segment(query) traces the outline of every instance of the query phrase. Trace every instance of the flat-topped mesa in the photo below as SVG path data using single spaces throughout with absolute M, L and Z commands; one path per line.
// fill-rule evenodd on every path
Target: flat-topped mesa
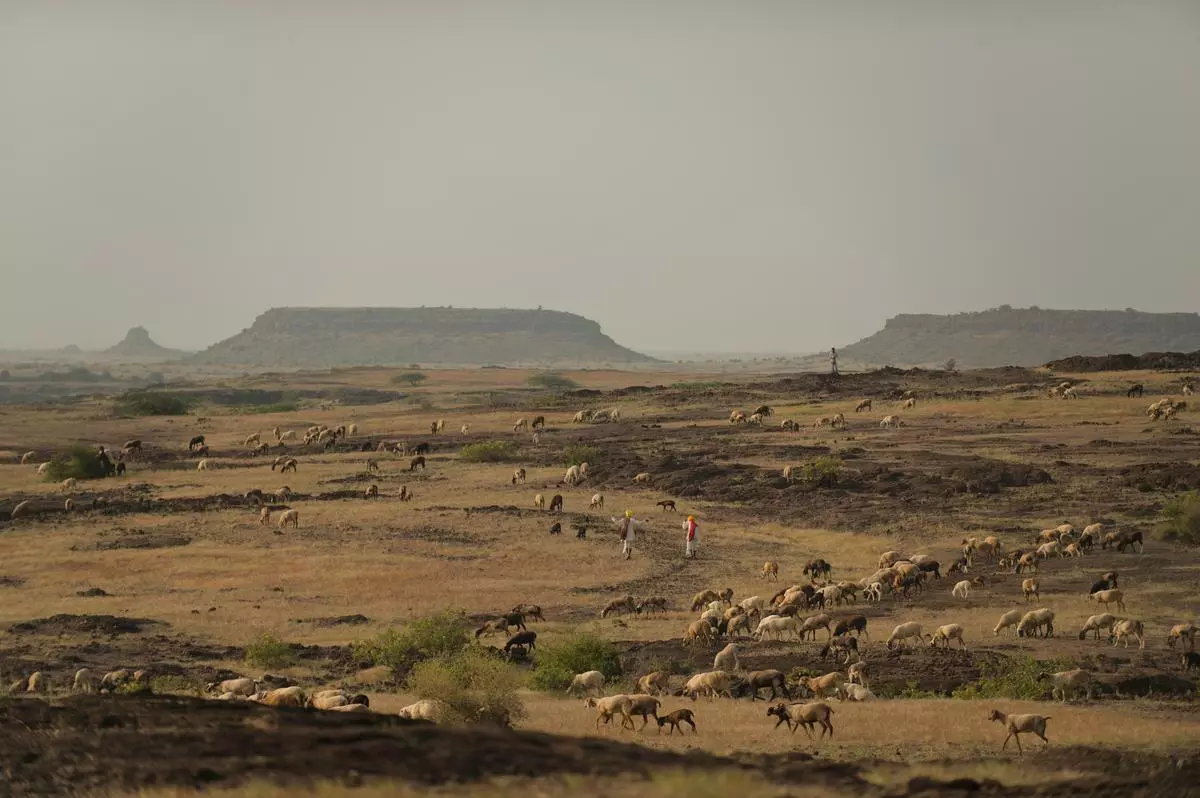
M 433 307 L 429 308 L 274 308 L 260 315 L 250 328 L 195 355 L 193 362 L 301 367 L 322 367 L 355 365 L 454 364 L 470 365 L 493 364 L 568 365 L 651 362 L 650 358 L 618 345 L 603 333 L 598 323 L 574 314 L 545 310 L 476 309 Z
M 1010 365 L 1037 366 L 1058 358 L 1128 352 L 1188 352 L 1200 349 L 1200 315 L 1193 313 L 1147 313 L 1131 310 L 1063 310 L 1002 307 L 985 311 L 950 315 L 904 314 L 888 319 L 880 332 L 839 350 L 842 359 L 873 366 L 941 366 L 952 358 L 960 368 L 986 368 Z

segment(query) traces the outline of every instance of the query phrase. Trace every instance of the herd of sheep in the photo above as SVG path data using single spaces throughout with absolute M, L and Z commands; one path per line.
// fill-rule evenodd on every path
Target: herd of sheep
M 655 670 L 636 679 L 637 692 L 605 696 L 606 679 L 599 670 L 576 674 L 566 693 L 586 698 L 586 705 L 596 711 L 595 726 L 618 720 L 620 728 L 633 730 L 639 716 L 644 730 L 652 718 L 659 730 L 699 733 L 695 711 L 686 707 L 662 714 L 663 697 L 764 700 L 776 725 L 832 737 L 834 708 L 825 700 L 877 701 L 869 683 L 871 646 L 867 616 L 849 608 L 902 599 L 915 600 L 939 588 L 963 605 L 994 581 L 987 574 L 1007 571 L 1024 576 L 1019 592 L 1023 602 L 1038 602 L 1057 561 L 1091 556 L 1095 549 L 1141 553 L 1144 543 L 1141 533 L 1107 529 L 1097 522 L 1081 529 L 1066 523 L 1040 532 L 1030 543 L 1011 547 L 994 536 L 965 538 L 952 562 L 940 562 L 928 553 L 883 552 L 873 573 L 858 578 L 833 580 L 833 566 L 821 559 L 808 562 L 802 571 L 808 579 L 768 595 L 753 595 L 735 602 L 733 589 L 703 591 L 692 598 L 689 607 L 700 615 L 683 629 L 684 644 L 717 647 L 712 669 L 693 675 L 672 689 L 670 674 Z M 339 688 L 308 692 L 297 686 L 269 689 L 251 678 L 235 678 L 207 685 L 213 699 L 249 701 L 271 706 L 342 712 L 370 712 L 368 697 Z M 1080 640 L 1105 632 L 1111 645 L 1147 645 L 1145 622 L 1110 612 L 1127 613 L 1126 592 L 1118 586 L 1118 572 L 1109 570 L 1093 583 L 1086 597 L 1104 611 L 1089 617 L 1077 633 Z M 833 659 L 839 669 L 790 682 L 787 674 L 775 669 L 745 671 L 738 656 L 748 641 L 823 642 L 819 656 Z M 901 622 L 873 646 L 884 654 L 920 644 L 928 648 L 968 648 L 966 626 L 952 620 L 928 630 L 916 621 Z M 544 620 L 540 606 L 523 604 L 477 628 L 476 641 L 499 633 L 507 638 L 502 655 L 522 661 L 536 645 L 537 633 L 526 629 L 526 619 Z M 299 460 L 287 452 L 289 444 L 327 448 L 358 436 L 358 425 L 315 425 L 304 431 L 273 429 L 276 446 L 286 451 L 271 462 L 271 471 L 296 472 Z M 1055 611 L 1043 607 L 1008 611 L 1001 616 L 992 634 L 1014 629 L 1018 638 L 1054 637 Z M 71 691 L 97 693 L 149 686 L 149 671 L 116 670 L 97 677 L 86 667 L 76 671 Z M 299 510 L 286 506 L 293 492 L 286 486 L 272 492 L 249 491 L 245 499 L 258 505 L 262 525 L 271 524 L 276 511 L 278 528 L 299 527 Z M 1092 698 L 1098 680 L 1086 668 L 1041 674 L 1055 699 Z M 1020 734 L 1031 734 L 1047 742 L 1045 715 L 1009 715 L 993 709 L 989 719 L 1001 724 L 1020 750 Z M 667 613 L 668 598 L 623 596 L 605 605 L 599 617 Z M 1168 630 L 1167 645 L 1179 649 L 1184 670 L 1200 668 L 1195 646 L 1197 626 L 1185 621 Z M 369 450 L 413 457 L 408 470 L 425 469 L 428 443 L 411 448 L 402 440 L 370 443 Z M 403 718 L 437 721 L 447 715 L 444 703 L 426 698 L 398 711 Z M 729 414 L 730 425 L 762 426 L 775 412 L 764 404 L 749 414 L 736 409 Z M 1154 420 L 1172 418 L 1187 407 L 1186 401 L 1167 398 L 1154 403 L 1145 411 Z M 216 467 L 203 434 L 188 442 L 200 472 Z M 572 423 L 619 423 L 619 409 L 576 412 Z M 41 692 L 49 689 L 44 674 L 35 673 L 11 686 L 10 692 Z M 567 467 L 560 484 L 577 487 L 589 478 L 587 462 Z M 512 431 L 536 434 L 547 425 L 544 416 L 517 419 Z M 266 454 L 271 448 L 256 432 L 241 441 L 253 456 Z M 846 416 L 842 412 L 818 418 L 812 426 L 846 429 Z M 1079 399 L 1078 387 L 1067 382 L 1049 389 L 1054 398 Z M 768 560 L 760 571 L 763 580 L 778 580 L 779 563 Z M 898 428 L 906 424 L 897 413 L 882 417 L 879 427 Z M 135 460 L 141 453 L 141 440 L 124 445 L 121 454 Z M 899 400 L 900 409 L 915 409 L 919 397 L 908 391 Z M 549 512 L 563 512 L 563 497 L 557 493 L 550 498 Z M 646 471 L 632 478 L 635 485 L 653 485 L 653 476 Z M 517 468 L 510 477 L 513 485 L 526 483 L 526 468 Z M 604 509 L 604 494 L 594 493 L 588 509 Z M 872 411 L 871 398 L 856 403 L 854 414 Z M 801 424 L 788 418 L 779 426 L 798 433 Z M 445 420 L 430 423 L 431 434 L 444 432 Z M 792 482 L 797 470 L 785 465 L 781 476 Z M 78 488 L 70 478 L 60 486 L 70 495 Z M 538 492 L 533 506 L 546 510 L 546 497 Z M 658 502 L 664 511 L 675 510 L 674 500 Z M 374 484 L 364 493 L 367 499 L 380 495 Z M 407 486 L 401 486 L 401 500 L 412 499 Z M 28 452 L 20 462 L 32 462 L 37 453 Z M 367 460 L 367 471 L 379 470 L 374 461 Z M 1128 395 L 1141 395 L 1141 386 L 1133 386 Z M 463 423 L 459 431 L 469 435 L 470 425 Z

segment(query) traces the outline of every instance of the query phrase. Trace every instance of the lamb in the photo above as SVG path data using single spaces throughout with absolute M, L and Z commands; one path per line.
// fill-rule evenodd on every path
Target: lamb
M 637 688 L 641 694 L 654 695 L 659 694 L 666 695 L 669 691 L 669 674 L 664 671 L 655 671 L 638 679 L 637 684 Z
M 71 690 L 73 692 L 96 693 L 98 688 L 98 684 L 96 679 L 91 670 L 85 667 L 77 670 L 75 674 Z
M 763 579 L 772 580 L 778 580 L 778 563 L 774 561 L 766 561 L 761 571 L 761 575 Z
M 922 624 L 914 622 L 907 622 L 896 626 L 886 643 L 888 649 L 893 649 L 893 643 L 898 645 L 911 638 L 915 638 L 922 640 L 927 636 L 922 633 Z
M 683 732 L 679 727 L 681 723 L 686 723 L 690 725 L 694 734 L 698 733 L 696 725 L 694 721 L 694 714 L 692 710 L 684 708 L 672 712 L 664 716 L 659 716 L 657 720 L 660 735 L 662 727 L 670 725 L 669 736 L 679 729 L 682 736 Z
M 970 580 L 962 580 L 955 585 L 952 591 L 952 595 L 956 598 L 960 598 L 965 600 L 969 599 L 971 584 Z
M 1035 578 L 1028 578 L 1022 581 L 1022 589 L 1023 597 L 1027 603 L 1031 597 L 1040 599 L 1040 582 Z
M 592 670 L 575 675 L 570 685 L 566 691 L 566 695 L 573 695 L 577 691 L 586 694 L 594 693 L 598 696 L 603 694 L 603 688 L 605 684 L 605 676 L 599 671 Z
M 998 722 L 1004 725 L 1008 732 L 1002 747 L 1002 752 L 1010 739 L 1015 739 L 1019 753 L 1023 754 L 1019 738 L 1020 733 L 1033 733 L 1042 739 L 1048 747 L 1049 742 L 1045 735 L 1046 724 L 1050 717 L 1032 714 L 1009 715 L 994 709 L 990 711 L 989 720 Z
M 288 509 L 279 516 L 278 526 L 280 530 L 285 529 L 289 524 L 294 528 L 298 529 L 299 513 L 298 509 Z
M 775 716 L 779 718 L 776 724 L 776 728 L 781 724 L 786 721 L 793 734 L 797 728 L 803 725 L 809 738 L 812 739 L 811 727 L 819 724 L 821 728 L 821 739 L 827 732 L 832 739 L 834 731 L 830 716 L 835 713 L 830 706 L 822 701 L 813 703 L 788 705 L 781 703 L 769 709 L 767 713 L 768 717 Z
M 1081 628 L 1078 636 L 1080 640 L 1084 640 L 1088 632 L 1094 632 L 1094 639 L 1099 640 L 1099 633 L 1102 629 L 1111 631 L 1112 627 L 1118 620 L 1116 616 L 1107 613 L 1090 616 Z
M 964 650 L 968 649 L 963 638 L 964 631 L 964 627 L 958 624 L 948 624 L 938 627 L 930 638 L 929 643 L 930 647 L 936 647 L 940 643 L 944 643 L 944 648 L 949 649 L 951 640 L 956 640 L 960 643 L 960 647 Z
M 1123 591 L 1116 589 L 1109 589 L 1095 592 L 1090 595 L 1090 598 L 1098 604 L 1103 604 L 1107 610 L 1110 604 L 1115 603 L 1121 612 L 1127 611 L 1123 598 Z
M 1053 635 L 1053 621 L 1056 615 L 1052 609 L 1043 608 L 1026 613 L 1016 627 L 1018 637 L 1036 636 L 1038 632 L 1042 631 L 1045 638 Z
M 650 484 L 652 481 L 652 475 L 648 472 L 641 472 L 633 478 L 633 482 L 640 484 Z
M 730 690 L 731 684 L 731 679 L 728 673 L 718 670 L 698 674 L 689 679 L 683 688 L 682 695 L 695 701 L 698 695 L 705 694 L 710 700 L 715 697 L 722 696 L 733 698 Z
M 422 720 L 436 723 L 445 717 L 448 706 L 442 701 L 435 699 L 425 699 L 404 707 L 397 712 L 398 717 L 413 720 Z
M 601 493 L 597 493 L 592 496 L 590 503 L 590 509 L 603 509 L 604 505 L 604 495 Z
M 1129 638 L 1135 638 L 1139 644 L 1139 648 L 1144 649 L 1145 645 L 1144 624 L 1138 620 L 1127 619 L 1117 621 L 1110 630 L 1110 640 L 1115 647 L 1118 642 L 1124 641 L 1125 648 L 1129 648 Z
M 1092 674 L 1088 671 L 1081 669 L 1076 669 L 1049 674 L 1045 672 L 1039 673 L 1038 680 L 1050 680 L 1052 685 L 1052 698 L 1061 697 L 1062 702 L 1066 703 L 1071 693 L 1080 690 L 1085 691 L 1087 700 L 1091 701 L 1094 684 Z
M 737 656 L 738 649 L 736 644 L 730 643 L 715 656 L 713 666 L 713 671 L 731 671 L 735 672 L 741 669 Z

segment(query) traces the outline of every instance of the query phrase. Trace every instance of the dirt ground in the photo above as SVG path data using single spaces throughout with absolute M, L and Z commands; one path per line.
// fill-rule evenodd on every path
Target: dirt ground
M 516 370 L 431 373 L 414 401 L 260 415 L 230 407 L 181 418 L 116 419 L 100 403 L 0 409 L 0 689 L 38 670 L 50 680 L 50 701 L 0 699 L 0 752 L 11 794 L 67 794 L 79 790 L 342 779 L 346 776 L 431 781 L 595 772 L 599 762 L 636 773 L 683 767 L 748 768 L 784 784 L 815 773 L 834 790 L 896 790 L 898 762 L 944 773 L 947 761 L 988 773 L 1002 735 L 978 702 L 944 697 L 1024 658 L 1093 670 L 1100 686 L 1095 701 L 1047 711 L 1066 719 L 1036 767 L 1094 791 L 1106 783 L 1138 795 L 1178 786 L 1200 741 L 1194 680 L 1165 641 L 1169 626 L 1197 618 L 1200 554 L 1152 537 L 1159 511 L 1173 496 L 1200 486 L 1200 453 L 1188 411 L 1172 422 L 1149 422 L 1143 407 L 1178 385 L 1178 375 L 1141 372 L 1064 375 L 1018 368 L 956 373 L 886 370 L 865 375 L 750 378 L 734 383 L 695 376 L 575 372 L 584 389 L 562 396 L 524 391 Z M 800 569 L 812 557 L 830 560 L 837 580 L 869 576 L 883 550 L 929 553 L 948 567 L 965 536 L 997 534 L 1008 548 L 1029 547 L 1039 530 L 1065 522 L 1145 532 L 1145 551 L 1043 561 L 1037 604 L 1023 601 L 1020 576 L 984 566 L 968 601 L 952 597 L 948 578 L 908 597 L 833 609 L 868 617 L 862 648 L 876 692 L 911 721 L 905 729 L 876 729 L 878 707 L 842 705 L 837 744 L 809 746 L 770 732 L 763 703 L 697 704 L 705 734 L 679 742 L 598 732 L 580 702 L 529 692 L 522 733 L 406 727 L 389 714 L 411 697 L 367 679 L 349 644 L 449 607 L 481 620 L 525 601 L 541 604 L 548 620 L 532 625 L 545 645 L 581 629 L 615 642 L 628 678 L 659 668 L 682 676 L 711 668 L 715 648 L 683 644 L 694 592 L 731 587 L 738 599 L 805 582 Z M 243 674 L 308 687 L 339 684 L 369 692 L 375 713 L 365 720 L 159 696 L 67 697 L 71 674 L 81 668 L 149 668 L 158 693 L 188 693 L 207 682 Z M 135 437 L 145 448 L 124 477 L 79 484 L 64 510 L 65 491 L 36 475 L 36 464 L 76 443 L 118 448 Z M 1102 609 L 1085 599 L 1090 583 L 1107 570 L 1118 570 L 1130 616 L 1147 624 L 1145 649 L 1076 637 L 1083 620 Z M 299 469 L 283 475 L 247 451 L 247 434 L 357 423 L 359 434 L 329 450 L 292 445 Z M 743 667 L 821 674 L 837 667 L 817 643 L 738 640 Z M 890 651 L 882 644 L 894 624 L 909 621 L 963 624 L 969 650 Z M 297 530 L 262 526 L 246 491 L 288 485 L 302 522 Z M 1056 610 L 1056 636 L 1031 639 L 991 633 L 999 614 L 1036 605 Z M 291 644 L 294 664 L 269 674 L 245 664 L 245 647 L 265 633 Z M 600 608 L 622 595 L 666 597 L 666 615 L 600 618 Z M 610 519 L 629 508 L 649 524 L 630 561 L 623 561 Z M 386 384 L 376 371 L 355 370 L 286 381 L 341 389 Z M 502 463 L 470 463 L 458 457 L 464 444 L 511 440 L 514 452 Z M 430 444 L 426 470 L 409 471 L 408 458 L 375 452 L 381 440 Z M 998 781 L 929 789 L 1017 793 L 1034 789 L 1006 769 Z M 582 486 L 561 485 L 568 450 L 586 452 L 591 468 Z M 681 522 L 691 512 L 701 520 L 701 556 L 684 561 Z M 767 403 L 775 413 L 763 427 L 730 425 L 728 412 Z M 570 417 L 581 408 L 619 407 L 620 424 L 573 424 Z M 831 479 L 787 481 L 781 469 L 836 462 Z M 1073 746 L 1101 747 L 1139 764 L 1134 777 Z M 199 472 L 185 445 L 197 433 L 209 441 L 211 470 Z M 135 761 L 137 733 L 162 738 L 162 756 Z M 1067 378 L 1078 384 L 1079 401 L 1050 400 L 1044 389 Z M 534 508 L 536 493 L 565 497 L 561 517 Z M 539 415 L 548 422 L 536 439 L 512 424 Z M 457 748 L 467 739 L 489 755 L 464 765 Z M 779 562 L 779 582 L 764 582 L 758 573 L 766 559 Z M 319 740 L 332 740 L 329 756 L 300 757 Z M 839 411 L 848 418 L 845 430 L 815 424 Z M 1124 397 L 1132 381 L 1147 386 L 1144 400 Z M 906 425 L 886 430 L 878 422 L 894 412 Z M 906 390 L 919 398 L 913 409 L 898 406 Z M 529 473 L 523 485 L 510 483 L 518 465 Z M 854 413 L 858 400 L 870 397 L 872 410 Z M 604 495 L 603 510 L 588 507 L 595 493 Z M 678 514 L 656 506 L 675 499 Z M 397 500 L 403 484 L 416 498 Z

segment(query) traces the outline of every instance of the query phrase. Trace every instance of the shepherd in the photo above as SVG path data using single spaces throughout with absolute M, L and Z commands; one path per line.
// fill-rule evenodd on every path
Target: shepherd
M 686 533 L 685 558 L 695 558 L 698 544 L 698 525 L 694 516 L 689 515 L 683 526 Z
M 632 510 L 626 509 L 624 518 L 617 522 L 620 540 L 622 541 L 622 554 L 626 560 L 631 559 L 633 549 L 634 537 L 637 526 Z

